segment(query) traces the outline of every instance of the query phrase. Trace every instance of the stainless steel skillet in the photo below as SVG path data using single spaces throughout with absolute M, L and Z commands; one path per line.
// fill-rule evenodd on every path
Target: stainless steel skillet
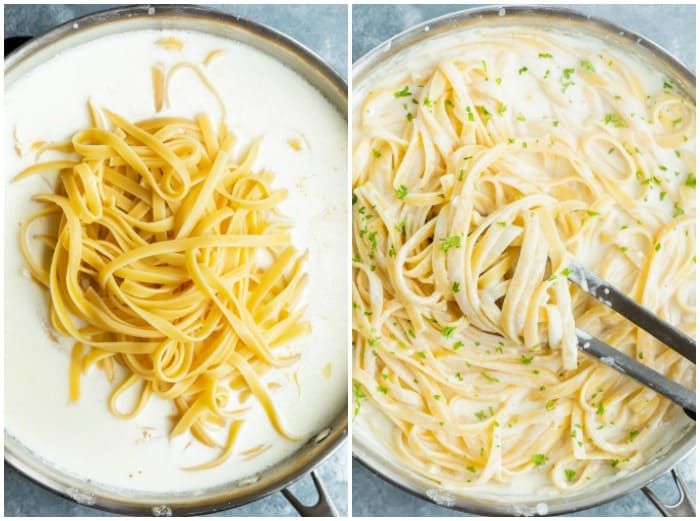
M 665 515 L 695 516 L 695 509 L 678 474 L 673 474 L 681 496 L 679 503 L 670 507 L 662 504 L 646 486 L 671 469 L 692 452 L 695 445 L 695 425 L 690 425 L 677 439 L 670 439 L 667 450 L 636 471 L 603 487 L 593 487 L 580 493 L 545 501 L 530 501 L 520 498 L 511 498 L 498 502 L 481 497 L 468 497 L 437 490 L 435 484 L 410 472 L 398 465 L 367 438 L 355 431 L 353 435 L 353 457 L 375 474 L 406 491 L 429 501 L 460 511 L 491 516 L 518 515 L 559 515 L 586 509 L 615 499 L 641 488 L 645 491 Z M 526 25 L 546 30 L 550 27 L 573 32 L 580 31 L 596 36 L 639 56 L 678 84 L 688 98 L 695 101 L 695 76 L 672 56 L 651 41 L 606 21 L 583 15 L 569 10 L 552 7 L 503 7 L 498 6 L 464 10 L 429 20 L 409 29 L 382 43 L 353 64 L 353 89 L 356 93 L 381 70 L 382 66 L 410 47 L 441 35 L 471 27 Z
M 97 484 L 84 482 L 54 467 L 34 454 L 6 432 L 5 437 L 5 459 L 15 469 L 43 487 L 82 504 L 117 513 L 137 515 L 188 515 L 209 513 L 234 508 L 281 490 L 301 515 L 322 516 L 338 515 L 325 493 L 316 473 L 311 472 L 319 495 L 319 504 L 310 507 L 304 506 L 286 488 L 319 465 L 343 443 L 347 436 L 347 407 L 343 407 L 327 427 L 313 437 L 291 457 L 251 478 L 187 494 L 146 494 L 108 489 Z M 259 49 L 293 69 L 321 92 L 344 118 L 347 113 L 347 86 L 343 79 L 311 51 L 292 39 L 268 27 L 212 9 L 180 5 L 174 6 L 139 6 L 111 9 L 73 20 L 29 41 L 5 58 L 5 79 L 6 85 L 63 50 L 105 35 L 132 30 L 164 28 L 197 31 L 232 39 Z

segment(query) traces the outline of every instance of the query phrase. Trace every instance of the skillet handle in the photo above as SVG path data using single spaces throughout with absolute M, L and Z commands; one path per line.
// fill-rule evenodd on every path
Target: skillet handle
M 332 501 L 328 495 L 316 471 L 311 471 L 311 476 L 318 495 L 318 501 L 313 505 L 307 506 L 300 502 L 288 488 L 282 489 L 282 493 L 287 500 L 297 511 L 303 517 L 338 517 L 338 513 Z
M 696 508 L 690 496 L 687 486 L 682 478 L 675 468 L 671 468 L 671 473 L 677 488 L 680 496 L 676 503 L 671 505 L 667 505 L 661 501 L 655 493 L 647 486 L 643 487 L 642 490 L 645 494 L 655 505 L 665 517 L 696 517 Z

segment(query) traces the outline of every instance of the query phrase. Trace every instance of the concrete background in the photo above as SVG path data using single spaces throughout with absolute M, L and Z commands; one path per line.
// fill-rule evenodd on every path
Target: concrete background
M 695 38 L 695 6 L 654 5 L 638 5 L 616 6 L 607 5 L 585 6 L 572 5 L 567 7 L 589 14 L 607 19 L 654 41 L 663 47 L 694 71 L 696 55 Z M 410 27 L 438 16 L 473 6 L 463 5 L 360 5 L 352 7 L 352 58 L 353 62 L 385 40 Z M 406 493 L 377 477 L 357 462 L 353 462 L 352 477 L 352 508 L 354 516 L 461 516 L 465 514 L 437 506 Z M 616 501 L 575 514 L 579 516 L 660 516 L 659 512 L 640 490 Z M 695 500 L 696 484 L 695 457 L 694 453 L 678 466 Z M 672 504 L 677 496 L 670 474 L 658 480 L 652 487 L 662 499 Z
M 279 5 L 273 6 L 251 5 L 226 5 L 213 7 L 268 25 L 294 38 L 318 54 L 347 79 L 347 7 L 342 5 Z M 109 516 L 109 514 L 68 501 L 34 484 L 5 464 L 4 472 L 5 516 Z M 4 10 L 4 37 L 24 35 L 38 35 L 59 24 L 77 17 L 113 6 L 106 5 L 5 5 Z M 342 516 L 348 514 L 347 468 L 348 450 L 347 443 L 318 469 L 328 492 Z M 282 496 L 277 493 L 240 508 L 220 513 L 215 516 L 296 516 L 296 512 Z M 306 476 L 290 488 L 306 504 L 314 504 L 316 496 L 310 477 Z

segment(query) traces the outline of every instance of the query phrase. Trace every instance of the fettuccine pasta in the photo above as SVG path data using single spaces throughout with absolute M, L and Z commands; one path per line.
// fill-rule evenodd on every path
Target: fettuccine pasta
M 127 419 L 139 415 L 153 394 L 173 403 L 175 412 L 171 438 L 188 432 L 208 447 L 219 446 L 211 431 L 226 428 L 229 434 L 218 458 L 189 469 L 207 469 L 228 459 L 246 416 L 248 396 L 259 401 L 278 434 L 293 441 L 298 437 L 287 430 L 261 377 L 271 368 L 289 366 L 300 356 L 287 345 L 311 331 L 299 301 L 308 279 L 303 269 L 305 256 L 290 243 L 290 222 L 278 209 L 287 191 L 274 189 L 273 173 L 253 171 L 259 143 L 254 141 L 239 157 L 234 153 L 235 135 L 222 125 L 217 130 L 206 114 L 190 119 L 165 117 L 133 123 L 108 110 L 99 110 L 90 103 L 91 127 L 76 132 L 70 141 L 39 146 L 39 153 L 49 150 L 63 152 L 66 158 L 36 163 L 19 173 L 15 179 L 47 172 L 59 172 L 56 190 L 33 198 L 43 206 L 22 223 L 21 248 L 32 275 L 49 292 L 49 312 L 52 328 L 74 340 L 69 377 L 70 400 L 79 400 L 81 375 L 97 365 L 115 383 L 108 405 L 114 415 Z M 32 236 L 32 225 L 45 219 L 54 223 L 53 233 Z M 43 248 L 36 248 L 33 239 L 41 241 Z
M 691 389 L 694 385 L 694 365 L 568 283 L 569 263 L 574 258 L 689 335 L 695 336 L 695 107 L 670 80 L 597 41 L 511 27 L 452 35 L 406 52 L 370 76 L 355 94 L 353 177 L 353 367 L 355 411 L 364 435 L 380 439 L 403 466 L 446 488 L 463 491 L 486 485 L 505 487 L 522 475 L 562 493 L 588 486 L 599 478 L 638 467 L 647 461 L 662 429 L 679 410 L 649 389 L 577 351 L 575 328 L 584 330 Z

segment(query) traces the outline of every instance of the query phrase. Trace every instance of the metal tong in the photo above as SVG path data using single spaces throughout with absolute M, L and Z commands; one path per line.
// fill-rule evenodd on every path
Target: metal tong
M 695 364 L 696 360 L 696 344 L 694 339 L 664 321 L 588 270 L 576 261 L 572 261 L 569 265 L 568 279 L 584 291 L 629 320 Z M 629 376 L 681 406 L 689 417 L 695 420 L 696 410 L 696 397 L 694 392 L 667 378 L 663 375 L 592 336 L 577 329 L 578 348 L 597 358 L 603 363 L 621 373 Z

